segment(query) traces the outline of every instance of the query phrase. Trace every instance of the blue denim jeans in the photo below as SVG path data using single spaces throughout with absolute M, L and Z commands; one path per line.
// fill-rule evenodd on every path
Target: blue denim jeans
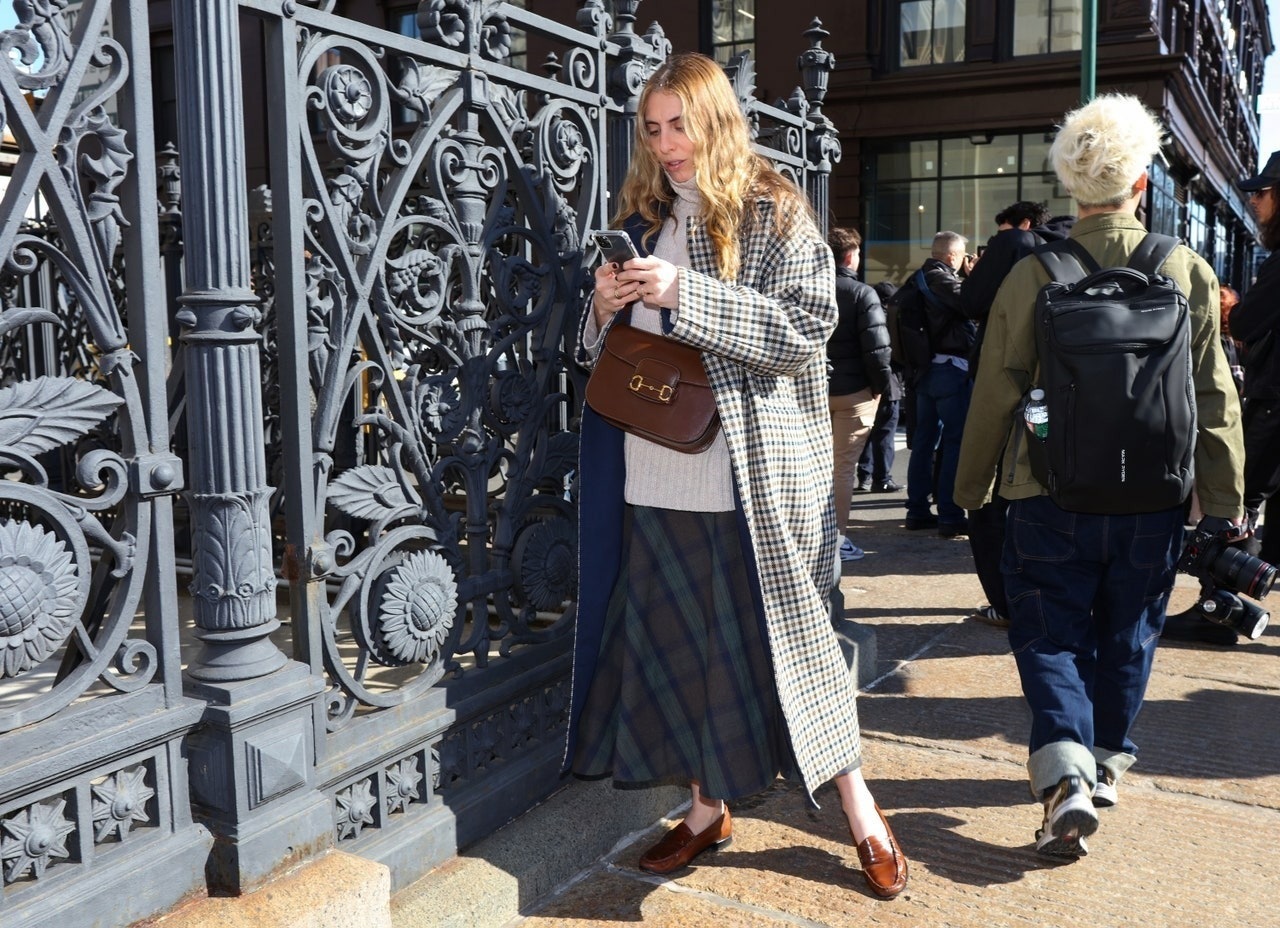
M 1137 749 L 1129 734 L 1143 700 L 1182 543 L 1183 507 L 1148 514 L 1100 515 L 1065 512 L 1045 496 L 1011 502 L 1002 565 L 1011 622 L 1009 638 L 1032 717 L 1029 770 L 1036 795 L 1073 773 L 1092 785 L 1098 762 L 1120 775 L 1131 764 Z
M 967 373 L 950 363 L 933 363 L 915 387 L 916 417 L 907 474 L 907 517 L 920 518 L 930 515 L 929 494 L 934 491 L 939 521 L 943 523 L 963 523 L 966 512 L 954 503 L 953 494 L 962 433 L 967 413 L 972 385 Z M 935 451 L 941 446 L 941 463 L 935 488 L 933 484 Z

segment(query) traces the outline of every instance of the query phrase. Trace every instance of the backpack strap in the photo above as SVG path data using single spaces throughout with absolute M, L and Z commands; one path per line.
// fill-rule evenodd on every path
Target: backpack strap
M 1150 277 L 1156 275 L 1174 250 L 1181 242 L 1178 238 L 1158 233 L 1148 233 L 1131 256 L 1127 266 Z
M 1053 281 L 1071 284 L 1080 281 L 1090 274 L 1097 273 L 1101 268 L 1091 254 L 1078 242 L 1071 238 L 1067 238 L 1048 242 L 1035 248 L 1032 252 L 1044 267 Z

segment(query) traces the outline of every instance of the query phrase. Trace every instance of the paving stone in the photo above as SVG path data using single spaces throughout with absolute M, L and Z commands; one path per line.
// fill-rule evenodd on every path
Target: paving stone
M 1027 790 L 1025 763 L 1029 718 L 1005 632 L 967 618 L 982 600 L 967 542 L 901 529 L 902 497 L 856 497 L 850 532 L 869 556 L 843 567 L 846 614 L 876 631 L 880 678 L 859 697 L 866 777 L 912 863 L 910 886 L 896 901 L 880 901 L 864 885 L 833 787 L 819 789 L 815 811 L 798 785 L 784 782 L 734 805 L 734 843 L 665 881 L 635 869 L 637 856 L 672 822 L 661 823 L 586 872 L 570 888 L 527 909 L 520 928 L 633 924 L 648 926 L 900 926 L 904 928 L 1232 928 L 1280 926 L 1280 884 L 1275 846 L 1280 835 L 1280 626 L 1230 649 L 1168 642 L 1159 649 L 1144 708 L 1135 728 L 1140 763 L 1121 781 L 1119 806 L 1103 811 L 1087 858 L 1056 864 L 1033 852 L 1041 811 Z M 1190 606 L 1198 587 L 1193 578 L 1179 577 L 1171 601 L 1171 612 Z

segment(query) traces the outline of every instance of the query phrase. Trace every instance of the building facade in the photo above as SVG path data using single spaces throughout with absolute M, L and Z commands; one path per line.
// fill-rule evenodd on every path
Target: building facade
M 770 101 L 788 97 L 799 80 L 795 55 L 773 37 L 793 34 L 797 17 L 818 17 L 828 34 L 822 44 L 836 56 L 824 110 L 839 130 L 843 155 L 833 174 L 831 220 L 863 231 L 865 278 L 898 282 L 926 256 L 933 233 L 949 228 L 980 244 L 995 231 L 994 213 L 1017 199 L 1045 201 L 1053 214 L 1074 212 L 1074 205 L 1058 186 L 1046 158 L 1057 121 L 1080 101 L 1084 0 L 812 0 L 802 6 L 741 0 L 646 0 L 639 20 L 659 19 L 675 49 L 697 49 L 721 58 L 747 50 L 753 57 L 759 96 Z M 1265 0 L 1097 0 L 1096 90 L 1138 95 L 1164 122 L 1170 133 L 1162 161 L 1151 166 L 1151 190 L 1143 206 L 1150 229 L 1180 236 L 1212 264 L 1222 280 L 1247 288 L 1255 263 L 1253 219 L 1232 181 L 1253 171 L 1258 162 L 1258 101 L 1265 60 L 1273 50 Z M 527 0 L 548 17 L 569 16 L 574 0 Z

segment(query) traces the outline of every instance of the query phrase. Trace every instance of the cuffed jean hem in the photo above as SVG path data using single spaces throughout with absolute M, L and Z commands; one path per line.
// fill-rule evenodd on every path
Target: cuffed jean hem
M 1104 767 L 1110 772 L 1114 780 L 1118 781 L 1137 760 L 1134 754 L 1104 749 L 1096 746 L 1091 750 L 1097 765 Z
M 1071 740 L 1048 743 L 1030 755 L 1027 764 L 1031 790 L 1038 801 L 1042 798 L 1046 790 L 1056 786 L 1063 777 L 1076 776 L 1087 783 L 1091 791 L 1096 783 L 1096 769 L 1098 762 L 1089 748 Z

